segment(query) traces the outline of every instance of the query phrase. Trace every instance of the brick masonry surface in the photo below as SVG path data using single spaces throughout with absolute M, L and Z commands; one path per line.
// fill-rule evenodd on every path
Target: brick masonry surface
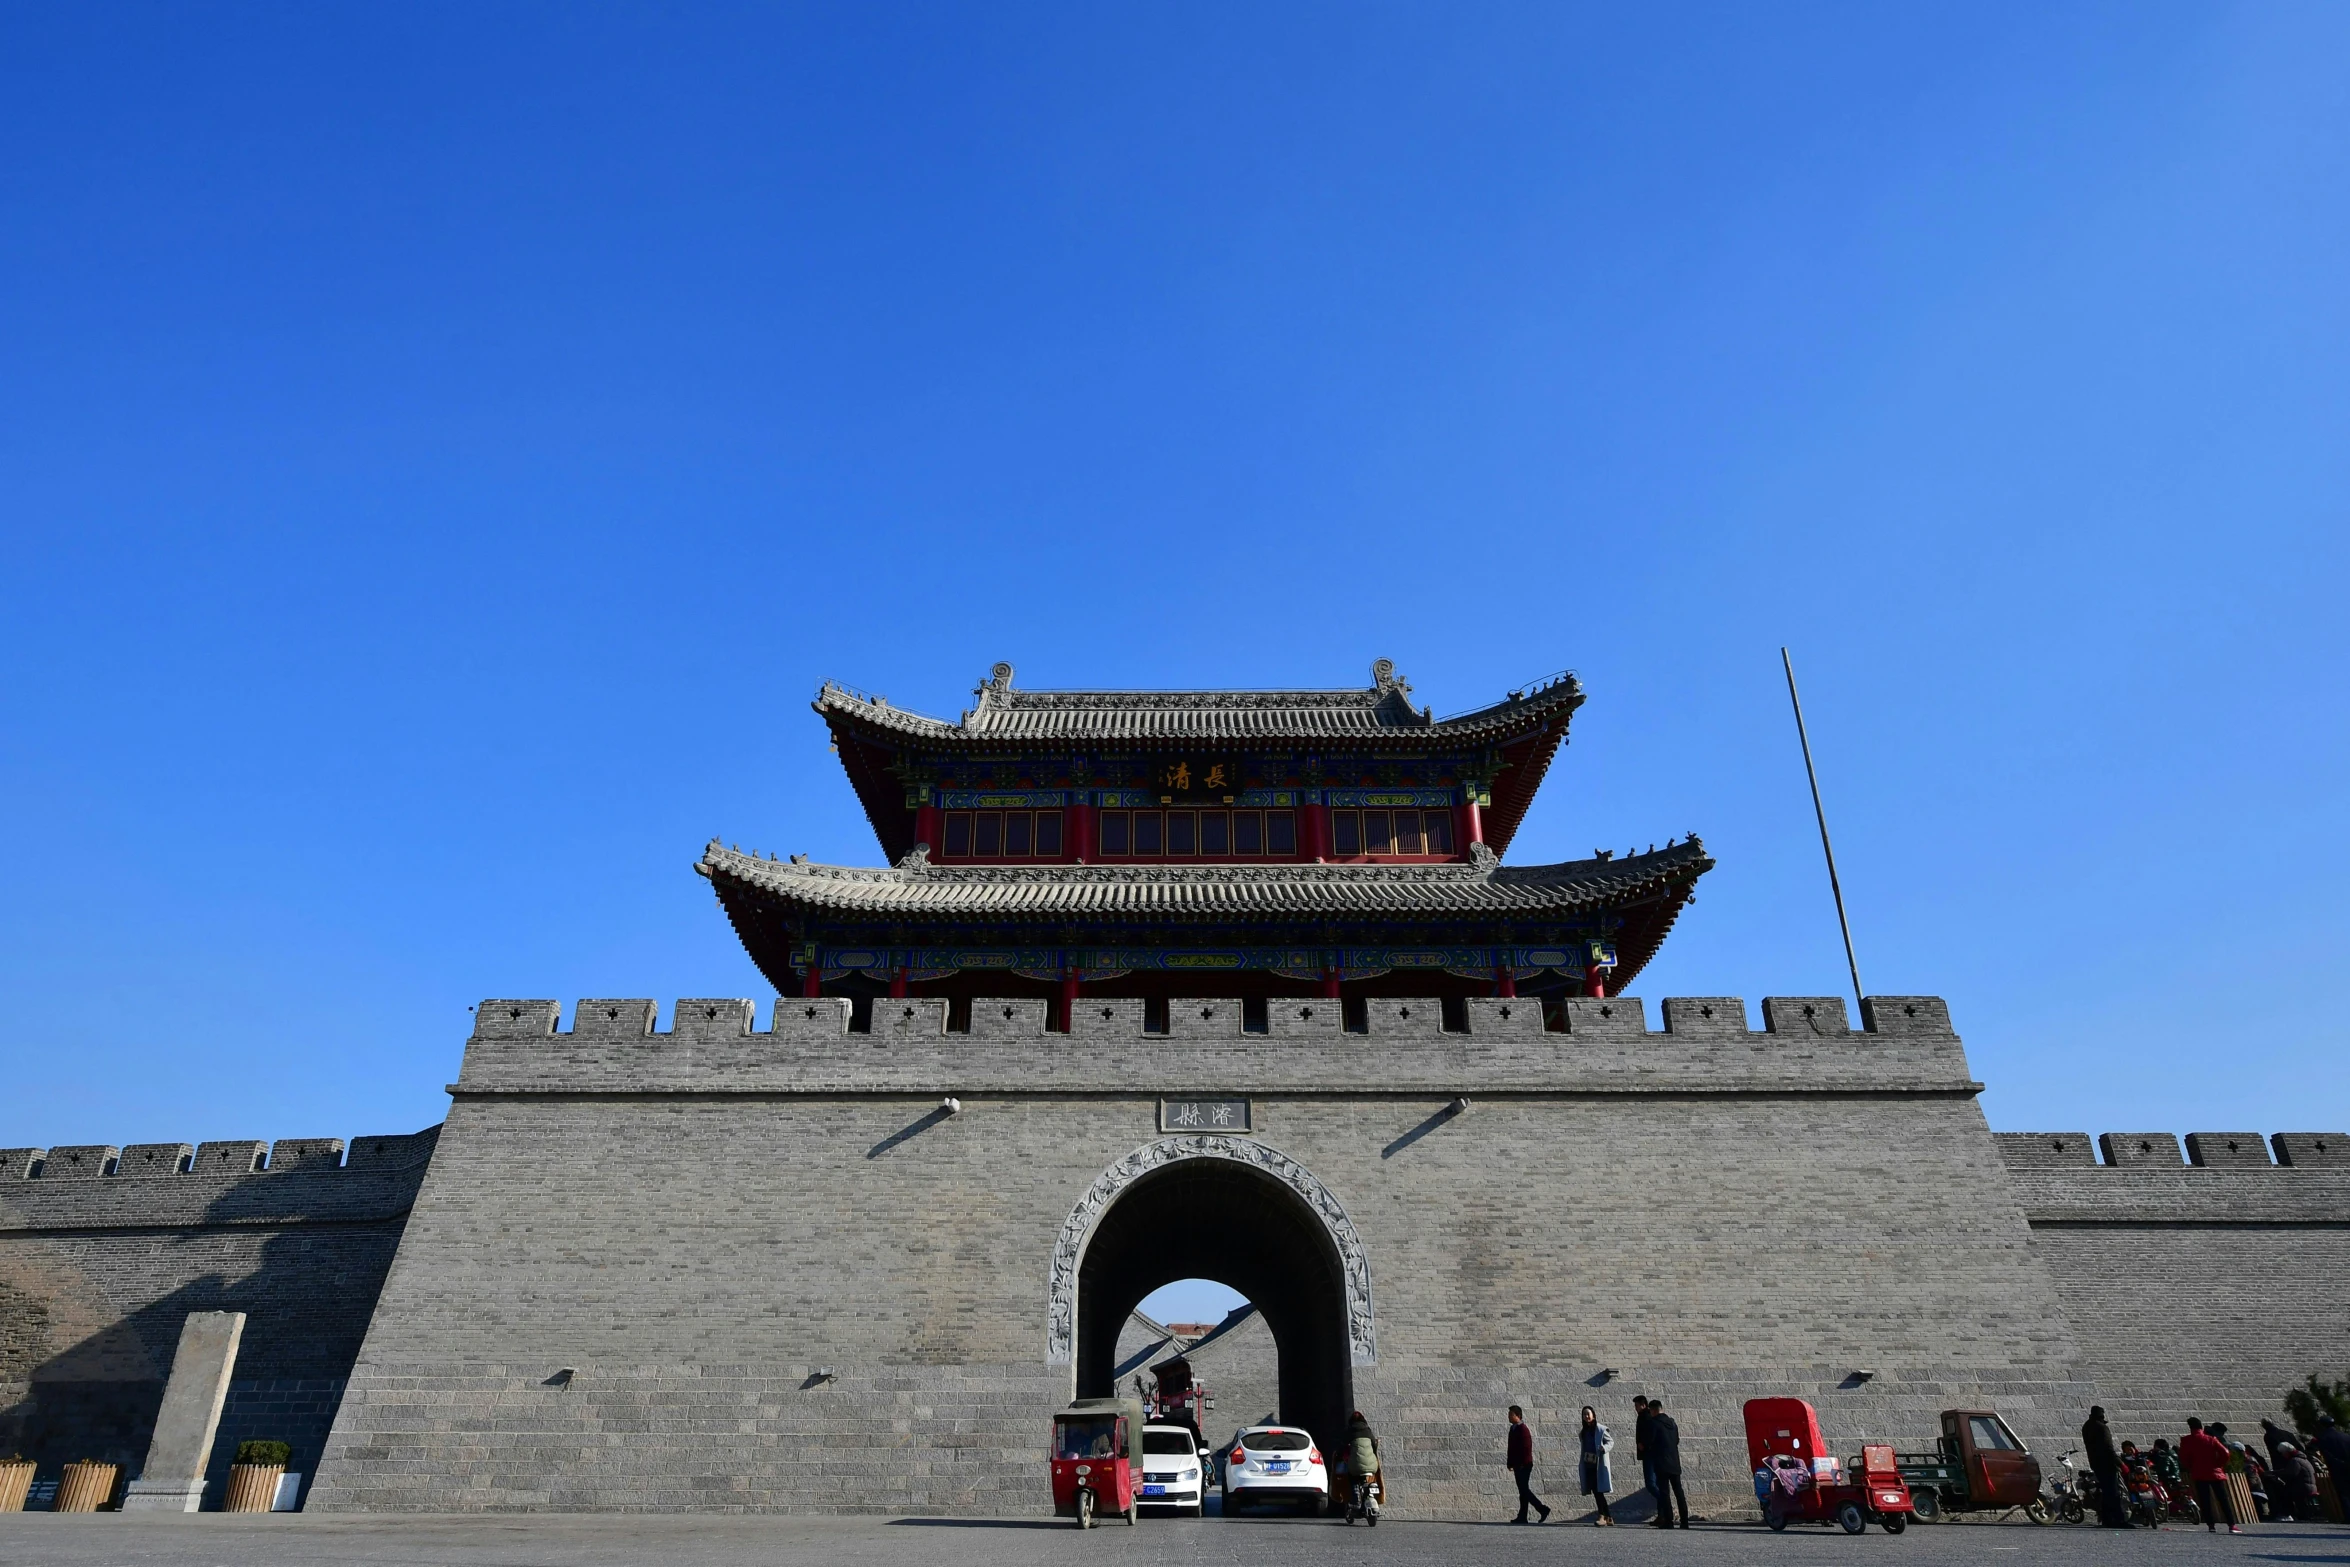
M 171 1156 L 122 1165 L 112 1172 L 50 1180 L 40 1149 L 0 1169 L 0 1452 L 21 1452 L 39 1462 L 45 1478 L 74 1458 L 103 1457 L 138 1473 L 183 1320 L 191 1311 L 238 1310 L 249 1316 L 208 1471 L 208 1501 L 217 1506 L 236 1443 L 249 1438 L 284 1440 L 295 1450 L 291 1468 L 312 1474 L 432 1148 L 433 1131 L 412 1137 L 357 1139 L 346 1165 L 340 1139 L 280 1144 L 287 1157 L 256 1173 L 263 1144 L 205 1144 L 210 1161 L 186 1145 L 162 1145 Z
M 445 1134 L 340 1417 L 315 1499 L 323 1507 L 1034 1511 L 1046 1421 L 1074 1389 L 1070 1367 L 1047 1362 L 1048 1267 L 1071 1210 L 1105 1169 L 1156 1139 L 1160 1091 L 1247 1093 L 1255 1102 L 1254 1138 L 1302 1165 L 1347 1212 L 1367 1257 L 1378 1353 L 1354 1371 L 1353 1398 L 1377 1419 L 1412 1513 L 1483 1514 L 1504 1503 L 1500 1410 L 1528 1405 L 1557 1479 L 1574 1410 L 1588 1400 L 1627 1426 L 1632 1391 L 1662 1393 L 1680 1413 L 1696 1488 L 1718 1508 L 1747 1495 L 1736 1409 L 1759 1390 L 1814 1395 L 1839 1437 L 1931 1434 L 1939 1408 L 1988 1400 L 2043 1445 L 2066 1433 L 2094 1392 L 1939 1003 L 1872 999 L 1880 1030 L 1852 1032 L 1838 1003 L 1773 1000 L 1757 1032 L 1735 998 L 1669 1004 L 1659 1033 L 1636 1000 L 1571 1006 L 1566 1032 L 1545 1031 L 1538 1009 L 1473 1003 L 1467 1034 L 1443 1033 L 1438 1006 L 1380 1008 L 1366 1037 L 1274 1015 L 1269 1036 L 1243 1035 L 1238 1005 L 1172 1037 L 1144 1037 L 1129 1008 L 1074 1036 L 1045 1035 L 1039 1014 L 986 1034 L 948 1035 L 934 1002 L 877 1006 L 873 1034 L 849 1034 L 841 1004 L 782 1002 L 772 1030 L 752 1031 L 747 1004 L 681 1002 L 665 1035 L 649 1002 L 582 1003 L 574 1032 L 558 1033 L 553 1003 L 485 1003 Z
M 859 1034 L 844 1001 L 781 1001 L 764 1029 L 747 1001 L 680 1001 L 665 1032 L 650 1001 L 581 1003 L 566 1031 L 554 1002 L 485 1002 L 440 1136 L 331 1142 L 252 1143 L 0 1151 L 0 1444 L 137 1459 L 184 1312 L 234 1308 L 253 1316 L 214 1459 L 248 1435 L 294 1440 L 315 1509 L 1036 1513 L 1047 1423 L 1075 1383 L 1050 1351 L 1056 1247 L 1105 1171 L 1158 1144 L 1161 1095 L 1250 1097 L 1256 1142 L 1323 1193 L 1359 1252 L 1370 1330 L 1349 1391 L 1380 1426 L 1403 1517 L 1481 1517 L 1509 1510 L 1500 1410 L 1527 1404 L 1554 1503 L 1575 1489 L 1564 1442 L 1580 1404 L 1598 1405 L 1622 1439 L 1619 1492 L 1638 1486 L 1628 1454 L 1631 1394 L 1663 1394 L 1681 1422 L 1700 1508 L 1750 1510 L 1737 1409 L 1760 1392 L 1810 1396 L 1840 1448 L 1878 1437 L 1924 1445 L 1946 1406 L 1996 1406 L 2046 1455 L 2072 1449 L 2086 1403 L 2106 1402 L 2125 1435 L 2175 1434 L 2193 1412 L 2251 1429 L 2304 1374 L 2350 1370 L 2350 1137 L 2332 1133 L 1989 1134 L 1961 1045 L 1933 998 L 1871 998 L 1858 1031 L 1834 998 L 1771 998 L 1756 1030 L 1737 998 L 1671 999 L 1656 1030 L 1638 999 L 1569 1003 L 1559 1030 L 1527 1004 L 1470 1002 L 1467 1033 L 1444 1032 L 1438 1005 L 1383 999 L 1352 1037 L 1325 1008 L 1277 1003 L 1253 1036 L 1238 1004 L 1191 1002 L 1171 1036 L 1144 1036 L 1139 1002 L 1081 1008 L 1076 1035 L 1045 1034 L 1038 1006 L 948 1034 L 941 1003 L 882 1003 Z M 1272 1338 L 1261 1327 L 1223 1350 L 1231 1396 L 1272 1396 Z

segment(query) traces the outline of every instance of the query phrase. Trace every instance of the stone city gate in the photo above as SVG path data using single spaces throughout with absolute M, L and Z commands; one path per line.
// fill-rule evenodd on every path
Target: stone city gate
M 1668 1397 L 1688 1434 L 1693 1489 L 1728 1507 L 1744 1490 L 1737 1404 L 1760 1390 L 1814 1396 L 1839 1432 L 1926 1433 L 1951 1398 L 1988 1400 L 2037 1440 L 2052 1440 L 2092 1390 L 1939 1002 L 1872 1000 L 1869 1028 L 1850 1030 L 1835 998 L 1766 1001 L 1761 1032 L 1734 998 L 1667 1002 L 1659 1033 L 1637 999 L 1569 1001 L 1558 1030 L 1535 1004 L 1471 999 L 1455 1031 L 1425 1002 L 1373 999 L 1357 1037 L 1331 1007 L 1274 1004 L 1262 1034 L 1244 1032 L 1240 1006 L 1191 1003 L 1146 1035 L 1140 1000 L 1085 1007 L 1072 1034 L 1047 1033 L 1044 1000 L 975 1009 L 969 1033 L 947 1032 L 944 1001 L 891 1001 L 857 1034 L 847 1000 L 783 1001 L 761 1031 L 747 1002 L 681 1002 L 661 1033 L 650 1001 L 581 1003 L 566 1033 L 551 1002 L 484 1003 L 443 1134 L 344 1400 L 312 1505 L 345 1509 L 570 1507 L 1035 1511 L 1049 1413 L 1100 1379 L 1114 1322 L 1158 1281 L 1220 1274 L 1261 1304 L 1281 1344 L 1284 1416 L 1319 1430 L 1354 1403 L 1379 1423 L 1406 1513 L 1478 1516 L 1504 1503 L 1498 1412 L 1513 1401 L 1530 1409 L 1556 1466 L 1576 1407 L 1595 1402 L 1622 1424 L 1634 1390 Z M 1246 1132 L 1167 1131 L 1169 1106 L 1208 1095 L 1246 1115 Z
M 1214 1277 L 1246 1294 L 1264 1316 L 1279 1352 L 1282 1417 L 1324 1434 L 1341 1431 L 1351 1406 L 1353 1368 L 1376 1363 L 1376 1335 L 1367 1249 L 1340 1201 L 1302 1165 L 1277 1149 L 1247 1137 L 1195 1133 L 1159 1139 L 1120 1159 L 1093 1182 L 1070 1216 L 1052 1255 L 1046 1362 L 1075 1365 L 1077 1396 L 1104 1396 L 1116 1391 L 1113 1370 L 1120 1333 L 1133 1307 L 1159 1285 L 1188 1276 Z

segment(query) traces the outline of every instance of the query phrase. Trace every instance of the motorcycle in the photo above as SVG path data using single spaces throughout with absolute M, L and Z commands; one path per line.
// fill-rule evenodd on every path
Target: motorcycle
M 2087 1510 L 2078 1484 L 2074 1453 L 2068 1452 L 2056 1460 L 2062 1475 L 2053 1482 L 2045 1505 L 2047 1514 L 2068 1524 L 2079 1524 L 2085 1522 Z
M 1375 1529 L 1379 1519 L 1379 1502 L 1377 1492 L 1377 1478 L 1374 1474 L 1351 1478 L 1348 1488 L 1348 1500 L 1344 1520 L 1351 1526 L 1359 1516 Z

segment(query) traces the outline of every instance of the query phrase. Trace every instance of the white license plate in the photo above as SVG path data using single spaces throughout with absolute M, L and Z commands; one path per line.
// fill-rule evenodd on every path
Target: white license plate
M 1155 1485 L 1147 1484 L 1142 1487 L 1142 1494 L 1147 1496 L 1165 1495 L 1167 1488 L 1163 1485 Z

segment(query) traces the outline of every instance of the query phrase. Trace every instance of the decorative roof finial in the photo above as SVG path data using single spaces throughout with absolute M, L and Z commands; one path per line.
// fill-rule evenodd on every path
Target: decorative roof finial
M 1014 672 L 1012 664 L 1007 661 L 998 661 L 991 668 L 988 682 L 979 693 L 983 702 L 1002 698 L 1011 690 Z
M 1371 673 L 1374 687 L 1383 693 L 1395 685 L 1395 668 L 1393 660 L 1383 657 L 1374 661 L 1371 667 Z

